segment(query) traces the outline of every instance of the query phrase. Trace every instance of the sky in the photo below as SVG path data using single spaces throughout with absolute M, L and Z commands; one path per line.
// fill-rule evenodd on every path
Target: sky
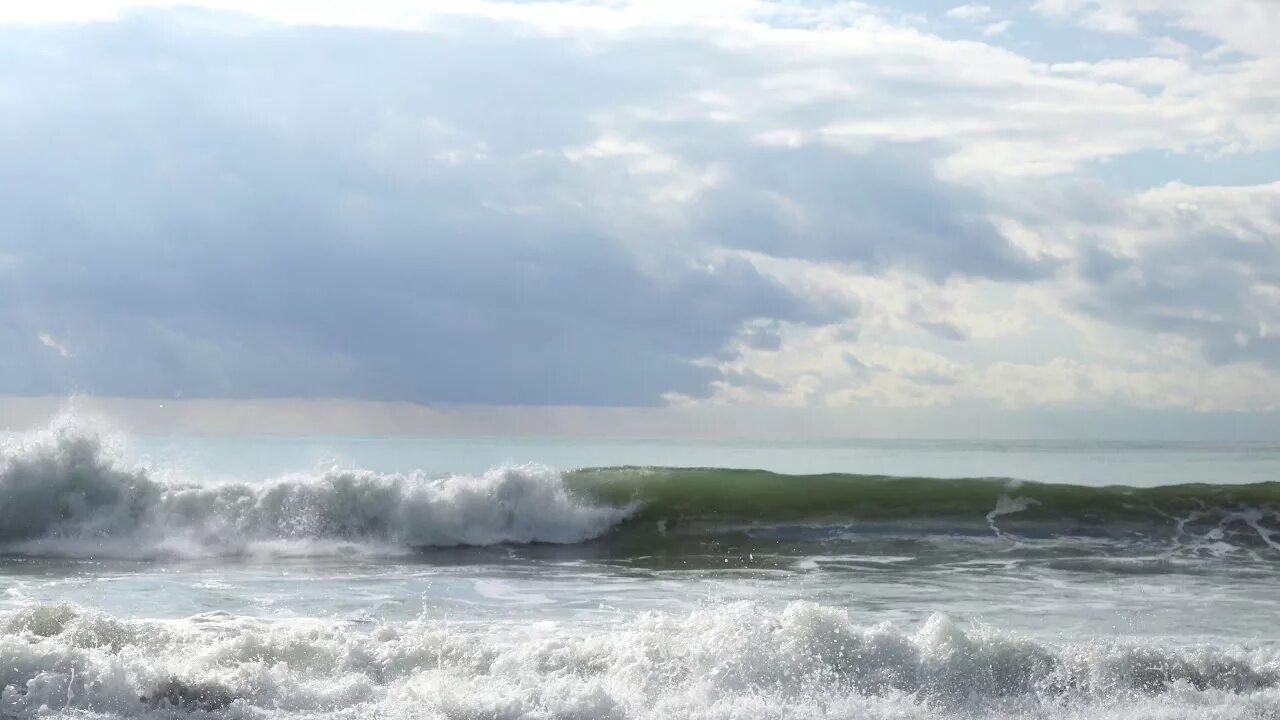
M 1271 437 L 1280 426 L 1280 18 L 1276 0 L 1045 0 L 975 4 L 926 0 L 894 2 L 601 0 L 596 2 L 214 0 L 178 3 L 98 1 L 0 4 L 0 407 L 16 418 L 75 394 L 138 412 L 185 406 L 182 423 L 222 426 L 248 415 L 297 420 L 321 405 L 356 428 L 672 433 L 1154 435 Z

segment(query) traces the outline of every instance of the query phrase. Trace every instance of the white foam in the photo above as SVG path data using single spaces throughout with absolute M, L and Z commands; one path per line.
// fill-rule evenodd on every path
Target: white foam
M 45 709 L 69 715 L 89 712 L 125 717 L 144 715 L 170 702 L 228 717 L 549 718 L 1144 717 L 1274 717 L 1280 710 L 1280 657 L 1239 648 L 1173 648 L 1104 642 L 1048 645 L 935 616 L 914 632 L 887 625 L 858 626 L 845 610 L 800 601 L 775 610 L 744 602 L 679 614 L 647 613 L 601 625 L 537 624 L 452 624 L 433 618 L 393 625 L 307 620 L 262 620 L 211 613 L 180 621 L 127 621 L 73 606 L 39 606 L 0 615 L 0 716 L 31 717 Z
M 1041 504 L 1039 500 L 1027 497 L 1013 497 L 1002 493 L 999 497 L 996 505 L 985 517 L 989 526 L 997 536 L 1003 535 L 996 524 L 996 519 L 1001 516 L 1023 512 Z
M 389 474 L 350 470 L 295 475 L 250 483 L 186 484 L 155 479 L 146 469 L 125 464 L 95 435 L 74 427 L 61 427 L 8 442 L 0 459 L 0 542 L 23 552 L 78 556 L 224 555 L 229 554 L 342 554 L 370 549 L 544 542 L 572 544 L 601 535 L 626 516 L 626 509 L 597 506 L 571 496 L 558 472 L 541 465 L 505 465 L 476 476 L 463 475 L 435 478 L 419 473 Z

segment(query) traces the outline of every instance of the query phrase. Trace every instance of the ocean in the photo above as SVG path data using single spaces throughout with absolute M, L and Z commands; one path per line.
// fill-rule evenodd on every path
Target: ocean
M 1280 444 L 858 440 L 802 443 L 607 440 L 586 438 L 221 435 L 132 436 L 100 423 L 62 417 L 49 427 L 0 439 L 0 716 L 8 718 L 600 718 L 1280 718 Z

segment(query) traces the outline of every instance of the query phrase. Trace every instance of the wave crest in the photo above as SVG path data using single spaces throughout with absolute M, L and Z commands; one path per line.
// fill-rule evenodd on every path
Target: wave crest
M 1118 486 L 1103 487 L 1040 483 L 1002 478 L 940 478 L 878 476 L 851 474 L 783 475 L 758 469 L 614 467 L 585 469 L 567 475 L 567 482 L 582 495 L 607 504 L 631 502 L 637 505 L 636 520 L 661 522 L 669 526 L 676 520 L 720 524 L 784 524 L 807 523 L 909 531 L 1051 536 L 1070 535 L 1170 541 L 1200 548 L 1257 547 L 1280 550 L 1280 482 L 1245 484 L 1191 484 L 1141 488 Z
M 115 449 L 73 423 L 5 443 L 0 454 L 0 550 L 32 554 L 133 557 L 256 554 L 323 554 L 514 543 L 576 543 L 611 535 L 608 551 L 643 556 L 707 552 L 724 534 L 746 534 L 752 543 L 825 542 L 857 537 L 995 537 L 1015 543 L 1024 538 L 1097 538 L 1150 549 L 1154 544 L 1193 557 L 1271 559 L 1280 548 L 1280 482 L 1239 485 L 1196 484 L 1146 488 L 1053 485 L 994 478 L 948 479 L 852 475 L 787 476 L 764 471 L 709 468 L 592 468 L 561 474 L 540 464 L 503 465 L 477 475 L 432 476 L 423 472 L 381 473 L 355 469 L 290 475 L 253 481 L 191 483 L 169 466 L 153 469 L 127 464 Z
M 137 554 L 141 553 L 222 554 L 252 551 L 255 545 L 289 542 L 305 545 L 307 541 L 381 543 L 404 547 L 487 545 L 503 543 L 575 543 L 602 535 L 626 516 L 626 509 L 587 503 L 569 493 L 557 471 L 538 465 L 507 465 L 473 476 L 430 477 L 422 473 L 388 474 L 357 470 L 286 476 L 255 483 L 178 484 L 157 480 L 143 468 L 126 468 L 95 435 L 64 427 L 10 444 L 0 460 L 0 542 L 23 550 L 65 554 Z

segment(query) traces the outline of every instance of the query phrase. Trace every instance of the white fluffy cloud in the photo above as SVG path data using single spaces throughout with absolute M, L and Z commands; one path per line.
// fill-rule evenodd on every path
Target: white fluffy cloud
M 1280 5 L 1270 0 L 1219 0 L 1215 2 L 1202 2 L 1198 0 L 1038 0 L 1034 5 L 1034 10 L 1051 17 L 1069 19 L 1103 31 L 1134 34 L 1143 32 L 1145 24 L 1158 20 L 1181 30 L 1196 33 L 1222 44 L 1223 48 L 1258 57 L 1276 57 L 1280 52 L 1274 41 L 1276 28 L 1280 25 Z

